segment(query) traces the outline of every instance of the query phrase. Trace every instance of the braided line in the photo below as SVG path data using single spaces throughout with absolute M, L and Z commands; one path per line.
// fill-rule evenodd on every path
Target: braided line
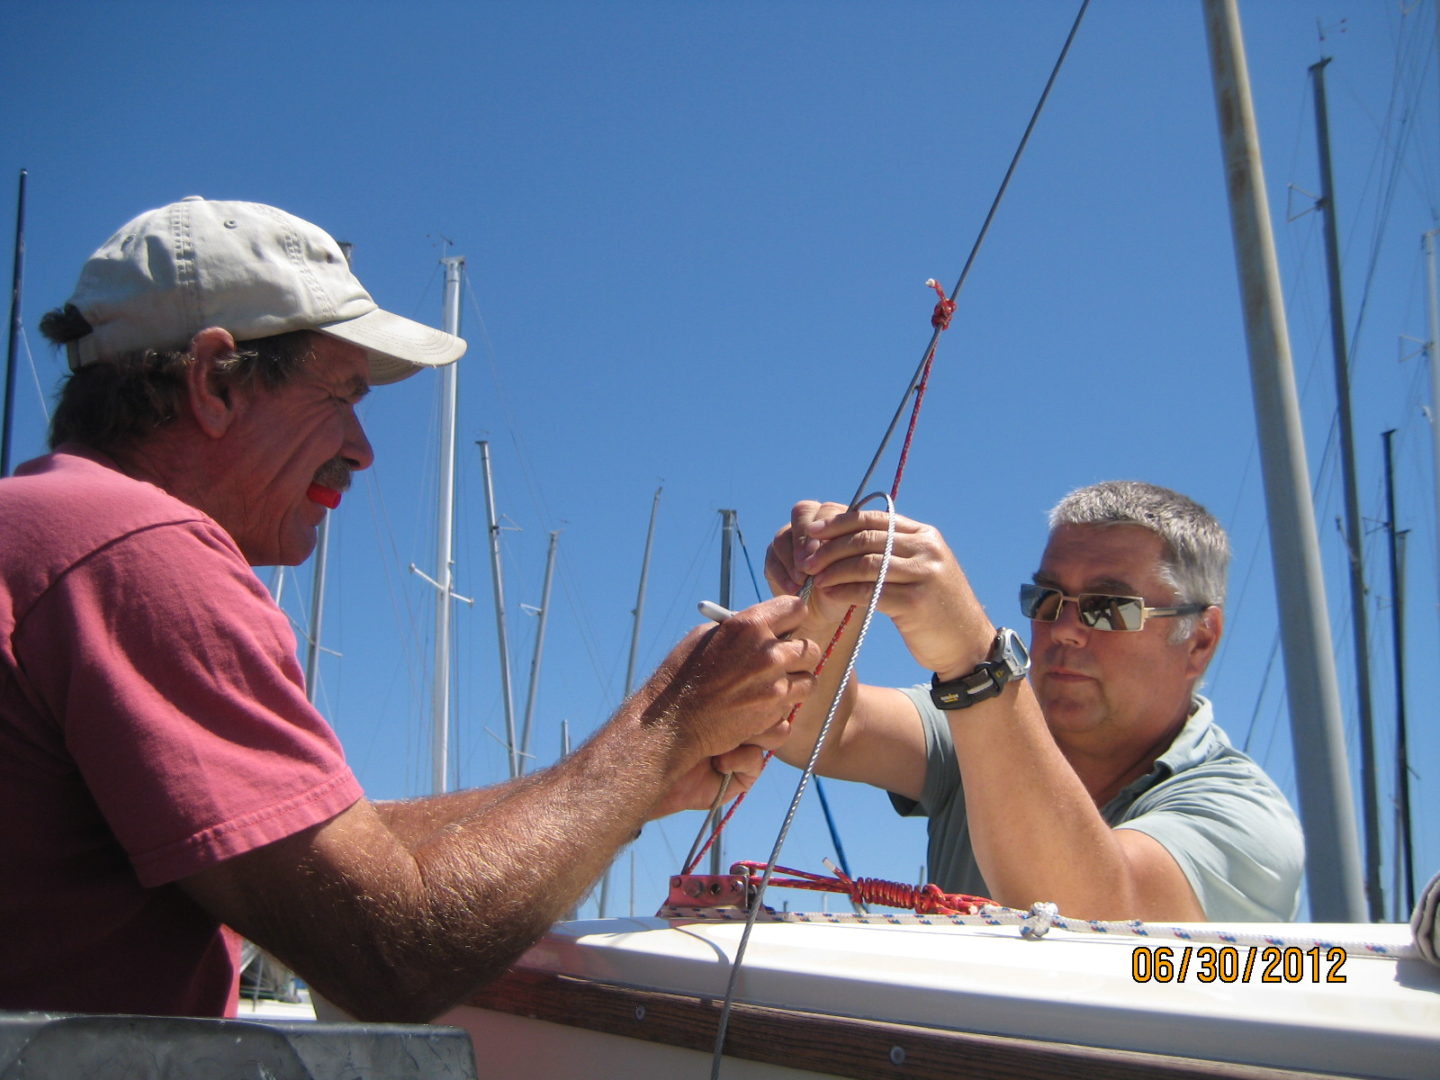
M 788 878 L 771 878 L 769 885 L 845 894 L 853 901 L 864 904 L 881 904 L 892 907 L 907 908 L 920 915 L 978 915 L 984 906 L 995 907 L 995 902 L 987 898 L 960 893 L 946 893 L 933 883 L 921 886 L 863 877 L 852 878 L 832 866 L 833 877 L 776 865 L 774 873 L 792 875 Z M 741 861 L 733 865 L 755 873 L 763 872 L 766 864 L 752 861 Z
M 1102 934 L 1115 938 L 1170 939 L 1244 947 L 1269 945 L 1284 948 L 1343 948 L 1349 956 L 1396 960 L 1424 958 L 1420 949 L 1414 944 L 1391 944 L 1362 938 L 1283 936 L 1199 926 L 1187 927 L 1127 921 L 1107 922 L 1075 919 L 993 905 L 972 897 L 984 905 L 976 913 L 920 913 L 778 912 L 766 906 L 757 913 L 763 921 L 795 923 L 921 925 L 947 924 L 959 927 L 1019 927 L 1022 936 L 1033 940 L 1044 935 L 1039 926 L 1080 934 Z M 660 910 L 661 917 L 703 921 L 738 921 L 751 914 L 734 908 L 692 908 L 667 905 Z M 770 884 L 788 884 L 794 887 L 815 887 L 774 880 Z

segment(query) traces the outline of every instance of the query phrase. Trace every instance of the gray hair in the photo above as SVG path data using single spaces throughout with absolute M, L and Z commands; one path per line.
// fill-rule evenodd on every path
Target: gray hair
M 1175 591 L 1175 602 L 1224 605 L 1230 549 L 1225 530 L 1203 506 L 1170 489 L 1138 481 L 1107 481 L 1071 491 L 1048 514 L 1051 532 L 1063 525 L 1109 526 L 1134 525 L 1148 529 L 1160 536 L 1163 546 L 1160 574 Z M 1182 641 L 1193 632 L 1198 616 L 1180 617 L 1170 640 Z
M 49 443 L 52 449 L 67 441 L 77 441 L 107 453 L 140 442 L 160 427 L 175 420 L 186 398 L 186 371 L 193 359 L 187 348 L 144 350 L 78 368 L 63 383 L 51 424 Z M 257 384 L 274 391 L 292 379 L 313 351 L 312 331 L 295 331 L 236 344 L 236 352 L 219 360 L 217 370 L 231 385 Z M 41 321 L 42 332 L 58 346 L 91 332 L 88 324 L 72 304 L 48 313 Z

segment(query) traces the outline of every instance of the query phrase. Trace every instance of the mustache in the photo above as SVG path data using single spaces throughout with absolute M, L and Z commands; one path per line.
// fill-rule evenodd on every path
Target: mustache
M 314 483 L 341 492 L 347 491 L 351 484 L 352 470 L 348 463 L 342 458 L 338 457 L 327 462 L 318 469 L 314 476 Z

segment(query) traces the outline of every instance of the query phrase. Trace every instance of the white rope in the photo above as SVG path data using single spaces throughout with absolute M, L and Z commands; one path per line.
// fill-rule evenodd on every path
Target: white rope
M 723 1048 L 744 954 L 756 920 L 763 907 L 763 898 L 804 793 L 809 783 L 854 670 L 855 664 L 876 611 L 888 572 L 893 551 L 896 522 L 895 504 L 889 493 L 877 492 L 858 500 L 851 509 L 857 510 L 877 498 L 884 498 L 887 506 L 887 535 L 880 568 L 858 632 L 857 638 L 816 739 L 812 752 L 800 778 L 762 876 L 750 902 L 750 911 L 732 964 L 716 1037 L 712 1059 L 711 1080 L 718 1080 L 723 1054 Z M 801 595 L 808 598 L 809 582 Z
M 1394 945 L 1371 940 L 1284 935 L 1232 929 L 1224 926 L 1180 926 L 1131 921 L 1080 920 L 1059 915 L 1053 904 L 1037 903 L 1028 911 L 993 905 L 985 906 L 978 915 L 919 914 L 911 912 L 836 913 L 763 910 L 754 921 L 864 925 L 927 926 L 991 927 L 1018 926 L 1022 937 L 1039 941 L 1052 927 L 1075 933 L 1102 934 L 1118 938 L 1172 939 L 1212 944 L 1270 946 L 1285 948 L 1342 948 L 1350 955 L 1405 959 L 1423 958 L 1420 950 L 1413 944 Z M 660 912 L 661 917 L 694 921 L 734 922 L 754 915 L 737 908 L 686 908 L 666 905 Z

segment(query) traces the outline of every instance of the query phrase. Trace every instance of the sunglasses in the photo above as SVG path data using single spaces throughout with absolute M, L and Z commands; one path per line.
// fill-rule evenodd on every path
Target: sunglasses
M 1057 588 L 1022 583 L 1019 595 L 1021 612 L 1029 619 L 1052 622 L 1059 618 L 1065 602 L 1074 603 L 1079 622 L 1086 627 L 1106 631 L 1140 631 L 1148 618 L 1176 617 L 1201 613 L 1211 605 L 1204 603 L 1191 603 L 1177 606 L 1147 607 L 1142 597 L 1086 593 L 1070 597 Z

